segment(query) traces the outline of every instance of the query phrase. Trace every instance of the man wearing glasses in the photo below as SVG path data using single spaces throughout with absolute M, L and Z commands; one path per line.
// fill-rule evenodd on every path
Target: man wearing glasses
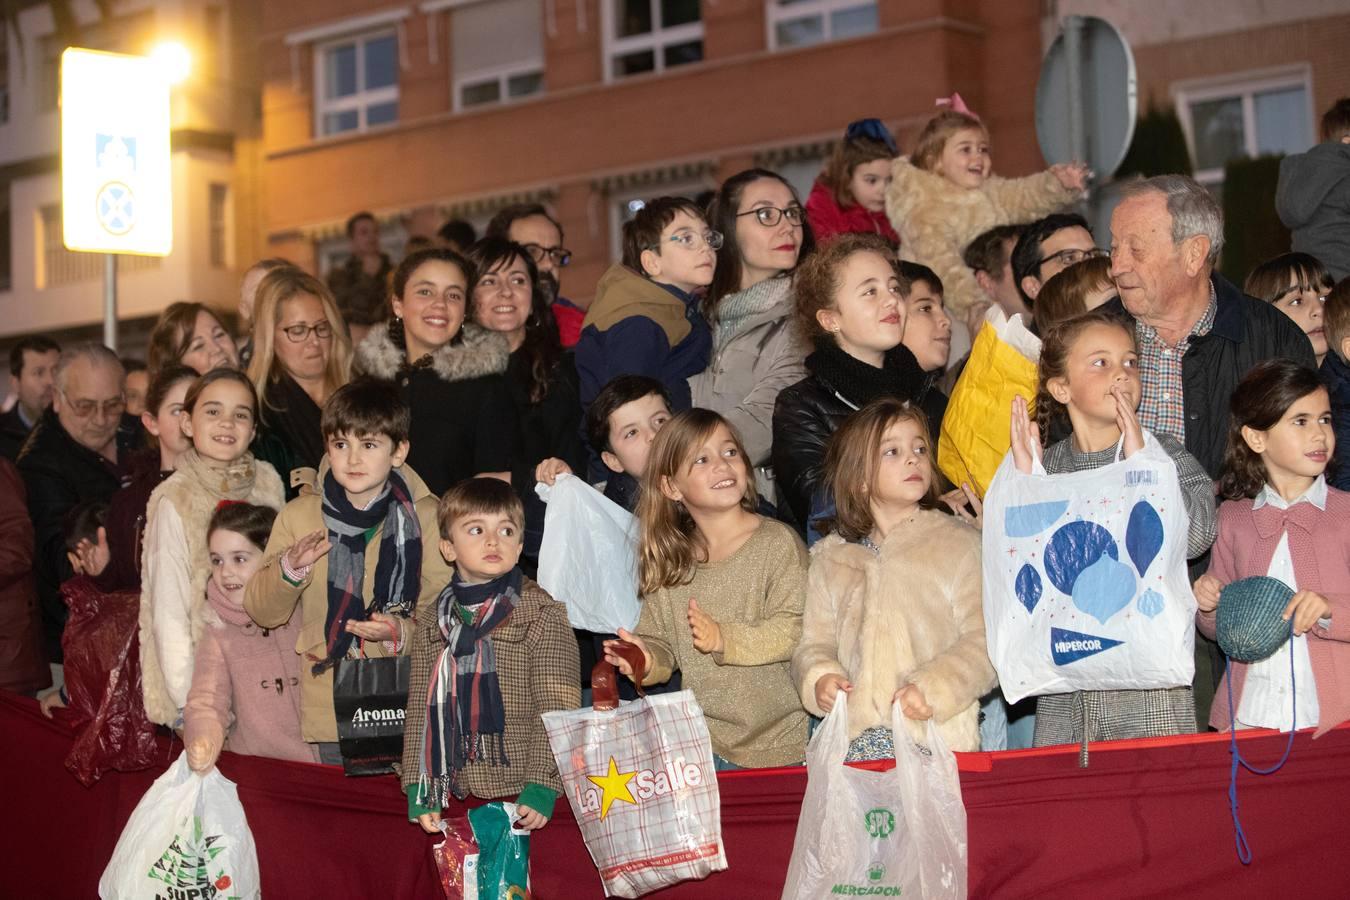
M 524 246 L 536 264 L 541 288 L 545 291 L 556 321 L 562 345 L 566 348 L 574 347 L 579 338 L 586 310 L 561 295 L 561 272 L 571 262 L 571 252 L 563 246 L 564 236 L 561 224 L 541 204 L 514 204 L 499 211 L 488 224 L 484 237 L 504 238 Z
M 62 659 L 60 640 L 67 613 L 58 586 L 73 574 L 65 548 L 64 519 L 75 506 L 92 501 L 107 501 L 122 484 L 123 466 L 137 436 L 135 421 L 125 416 L 124 370 L 117 356 L 105 346 L 91 342 L 74 345 L 61 352 L 56 365 L 52 407 L 43 414 L 17 461 L 26 486 L 29 514 L 34 526 L 36 551 L 34 564 L 46 650 L 49 660 L 58 664 Z
M 1060 213 L 1049 216 L 1027 225 L 1012 252 L 1011 264 L 1017 287 L 1027 305 L 1031 306 L 1045 283 L 1056 274 L 1075 263 L 1094 256 L 1104 256 L 1107 252 L 1097 247 L 1085 219 L 1081 215 Z

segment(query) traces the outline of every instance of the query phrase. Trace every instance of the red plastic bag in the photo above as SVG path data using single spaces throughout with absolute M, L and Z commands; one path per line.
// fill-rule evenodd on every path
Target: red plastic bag
M 70 612 L 62 637 L 66 686 L 71 714 L 79 733 L 64 764 L 86 786 L 94 784 L 106 770 L 133 771 L 149 768 L 157 760 L 153 726 L 145 716 L 139 660 L 138 635 L 139 591 L 100 592 L 88 577 L 78 576 L 63 583 L 61 590 Z
M 476 864 L 478 852 L 467 818 L 454 821 L 442 819 L 439 826 L 446 839 L 433 846 L 433 854 L 439 873 L 441 886 L 447 900 L 478 900 Z

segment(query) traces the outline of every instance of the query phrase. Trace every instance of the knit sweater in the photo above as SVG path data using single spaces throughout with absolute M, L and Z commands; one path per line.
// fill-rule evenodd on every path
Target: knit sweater
M 663 588 L 644 598 L 636 633 L 646 642 L 653 664 L 643 683 L 662 684 L 679 667 L 685 688 L 693 691 L 705 715 L 714 753 L 739 766 L 757 768 L 797 764 L 804 759 L 807 718 L 796 695 L 788 664 L 800 637 L 808 560 L 803 544 L 791 529 L 775 520 L 765 519 L 737 551 L 725 560 L 697 565 L 692 582 L 675 588 Z M 724 646 L 722 652 L 705 654 L 695 649 L 687 618 L 690 599 L 697 599 L 700 609 L 719 624 Z

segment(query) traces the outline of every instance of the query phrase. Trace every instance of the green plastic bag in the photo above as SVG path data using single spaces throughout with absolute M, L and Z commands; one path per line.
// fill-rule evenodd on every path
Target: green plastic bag
M 529 832 L 511 826 L 518 817 L 516 804 L 496 802 L 470 810 L 468 816 L 479 851 L 477 872 L 478 900 L 529 900 L 528 881 Z

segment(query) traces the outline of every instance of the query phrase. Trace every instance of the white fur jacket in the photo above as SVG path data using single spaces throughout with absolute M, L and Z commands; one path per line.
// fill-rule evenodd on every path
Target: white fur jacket
M 1012 180 L 991 175 L 979 190 L 962 189 L 939 175 L 918 168 L 902 157 L 893 163 L 893 181 L 886 194 L 886 213 L 901 239 L 900 258 L 929 266 L 943 282 L 945 306 L 961 315 L 973 304 L 986 299 L 972 273 L 961 258 L 967 245 L 985 231 L 1000 225 L 1028 223 L 1075 203 L 1080 195 L 1063 187 L 1050 170 Z
M 821 676 L 837 672 L 854 685 L 847 701 L 850 739 L 870 727 L 890 727 L 892 698 L 905 684 L 916 684 L 933 710 L 940 734 L 953 751 L 979 750 L 978 703 L 997 681 L 987 653 L 981 594 L 981 536 L 973 528 L 937 510 L 921 510 L 911 519 L 896 527 L 876 551 L 832 534 L 812 547 L 802 638 L 792 660 L 792 673 L 805 708 L 814 715 L 823 715 L 815 697 L 815 684 Z M 913 740 L 925 740 L 924 723 L 906 719 Z
M 462 327 L 462 342 L 443 345 L 431 354 L 431 369 L 445 382 L 455 382 L 505 372 L 509 361 L 509 345 L 502 335 L 467 321 Z M 388 322 L 374 325 L 355 351 L 354 368 L 360 373 L 388 380 L 394 380 L 407 358 L 406 350 L 394 344 L 388 333 Z

